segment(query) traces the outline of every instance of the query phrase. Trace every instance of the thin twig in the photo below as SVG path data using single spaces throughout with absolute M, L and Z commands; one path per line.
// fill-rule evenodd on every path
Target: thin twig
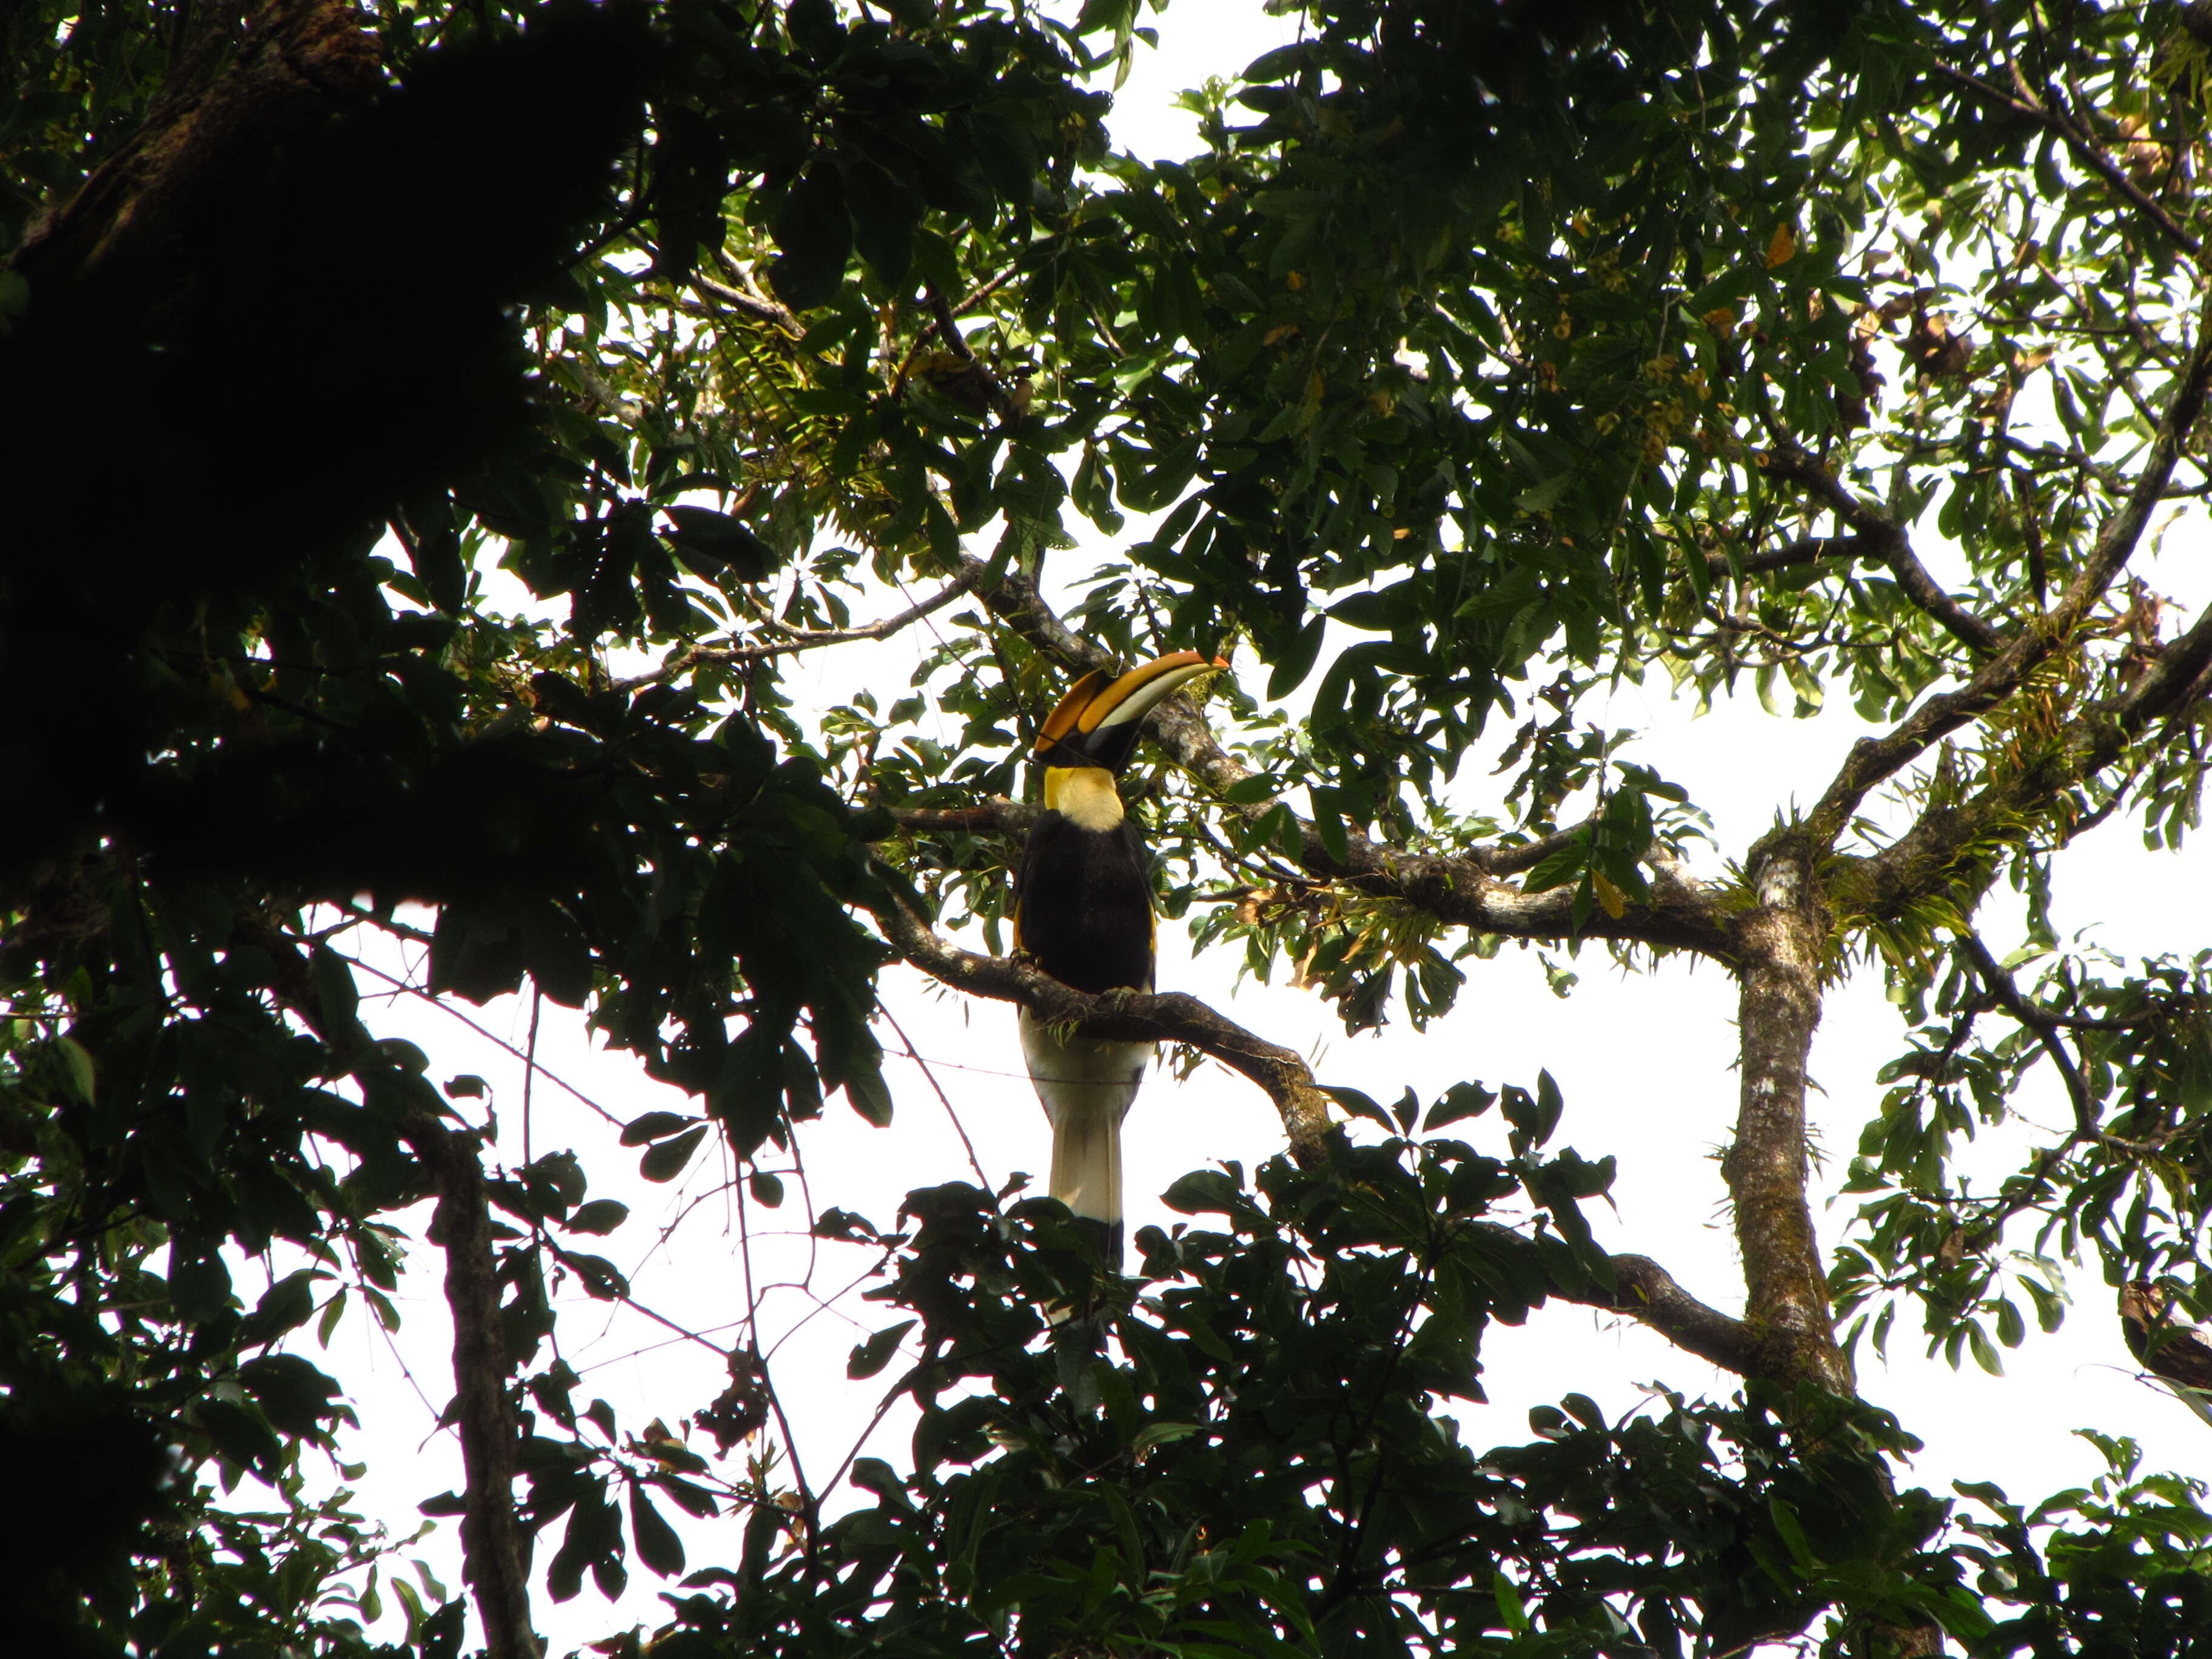
M 815 630 L 784 630 L 785 637 L 761 645 L 744 647 L 695 646 L 684 650 L 652 672 L 612 682 L 611 690 L 626 695 L 651 685 L 670 683 L 697 666 L 744 664 L 843 643 L 885 639 L 951 604 L 973 586 L 974 574 L 964 568 L 942 589 L 900 612 L 872 623 L 842 629 Z

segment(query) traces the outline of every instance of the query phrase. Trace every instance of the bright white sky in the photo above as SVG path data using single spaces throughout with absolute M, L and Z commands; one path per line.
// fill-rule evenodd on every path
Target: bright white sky
M 1593 1206 L 1603 1243 L 1656 1257 L 1692 1292 L 1725 1310 L 1740 1306 L 1741 1282 L 1715 1158 L 1729 1135 L 1735 1106 L 1733 985 L 1709 964 L 1625 977 L 1589 951 L 1572 997 L 1555 999 L 1530 951 L 1466 964 L 1471 981 L 1455 1014 L 1420 1036 L 1401 1024 L 1352 1041 L 1311 994 L 1236 981 L 1231 952 L 1191 960 L 1178 927 L 1163 929 L 1160 984 L 1195 993 L 1264 1036 L 1309 1050 L 1320 1078 L 1390 1100 L 1409 1084 L 1425 1100 L 1459 1079 L 1529 1083 L 1548 1066 L 1568 1104 L 1558 1143 L 1620 1158 L 1614 1211 Z M 819 1488 L 854 1448 L 899 1367 L 866 1384 L 844 1380 L 847 1350 L 888 1319 L 879 1307 L 836 1294 L 870 1267 L 865 1252 L 805 1240 L 801 1206 L 752 1214 L 749 1264 L 725 1164 L 708 1156 L 671 1188 L 643 1182 L 611 1125 L 541 1074 L 531 1103 L 533 1150 L 574 1146 L 592 1175 L 592 1196 L 623 1199 L 633 1215 L 604 1245 L 648 1305 L 726 1346 L 754 1289 L 809 1480 Z M 1941 1493 L 1951 1480 L 1994 1480 L 2023 1499 L 2090 1479 L 2102 1463 L 2070 1431 L 2084 1425 L 2134 1435 L 2154 1468 L 2212 1470 L 2212 1433 L 2136 1372 L 2094 1271 L 2075 1275 L 2078 1308 L 2057 1337 L 2032 1334 L 2001 1380 L 1922 1359 L 1913 1328 L 1900 1321 L 1887 1366 L 1862 1352 L 1863 1390 L 1928 1441 L 1917 1478 Z M 876 1132 L 839 1103 L 800 1145 L 816 1206 L 835 1203 L 888 1224 L 908 1188 L 975 1176 L 938 1087 L 949 1097 L 991 1182 L 1047 1166 L 1047 1127 L 1022 1071 L 1011 1008 L 968 1002 L 904 972 L 886 980 L 886 1048 L 926 1060 L 894 1060 L 896 1122 Z M 1814 799 L 1863 727 L 1840 702 L 1811 721 L 1774 720 L 1747 697 L 1698 720 L 1659 687 L 1618 697 L 1607 723 L 1647 732 L 1644 755 L 1713 813 L 1718 849 L 1698 866 L 1711 875 L 1768 827 L 1779 804 Z M 405 1534 L 422 1497 L 459 1483 L 458 1450 L 433 1419 L 452 1391 L 438 1255 L 422 1248 L 403 1286 L 404 1328 L 394 1340 L 351 1318 L 322 1363 L 352 1386 L 363 1425 L 347 1453 L 368 1463 L 360 1503 Z M 1493 1327 L 1480 1355 L 1490 1405 L 1463 1408 L 1464 1437 L 1477 1446 L 1525 1440 L 1527 1407 L 1580 1390 L 1614 1415 L 1634 1408 L 1653 1383 L 1724 1398 L 1736 1382 L 1631 1322 L 1557 1303 L 1518 1331 Z M 2061 879 L 2057 921 L 2125 954 L 2188 950 L 2212 938 L 2212 889 L 2201 849 L 2154 860 L 2129 823 L 2112 823 L 2088 838 Z M 1125 1128 L 1131 1227 L 1177 1220 L 1151 1195 L 1207 1160 L 1241 1159 L 1249 1170 L 1281 1148 L 1280 1123 L 1258 1091 L 1211 1066 L 1184 1085 L 1155 1073 Z M 1141 53 L 1111 122 L 1117 143 L 1146 155 L 1184 155 L 1195 149 L 1194 121 L 1168 106 L 1173 93 L 1293 37 L 1251 0 L 1186 0 L 1161 19 L 1162 50 Z M 672 1423 L 707 1404 L 723 1384 L 720 1355 L 571 1292 L 563 1297 L 562 1352 L 634 1433 L 656 1412 Z M 1875 975 L 1861 975 L 1831 996 L 1814 1053 L 1816 1133 L 1831 1193 L 1879 1094 L 1874 1072 L 1898 1050 L 1900 1025 Z M 434 1077 L 474 1072 L 491 1080 L 503 1158 L 520 1163 L 526 1003 L 461 1010 L 495 1042 L 416 1000 L 380 1004 L 366 981 L 364 1012 L 380 1035 L 408 1036 L 432 1054 Z M 540 1066 L 620 1120 L 690 1103 L 586 1042 L 579 1018 L 548 1004 L 538 1039 Z M 640 1566 L 617 1607 L 583 1595 L 538 1613 L 556 1653 L 632 1623 L 660 1623 L 659 1583 Z M 917 647 L 903 639 L 821 653 L 827 701 L 863 684 L 903 686 Z M 2201 519 L 2169 535 L 2153 584 L 2194 605 L 2209 592 Z M 694 1567 L 734 1558 L 738 1523 L 692 1522 L 664 1507 L 686 1535 Z M 418 1552 L 459 1590 L 454 1523 L 446 1521 Z M 910 1408 L 890 1412 L 869 1449 L 902 1465 Z M 1495 1116 L 1455 1127 L 1488 1150 L 1503 1150 Z M 2055 1089 L 2026 1103 L 2048 1125 L 2065 1115 Z M 1844 1203 L 1820 1212 L 1832 1239 L 1850 1212 Z

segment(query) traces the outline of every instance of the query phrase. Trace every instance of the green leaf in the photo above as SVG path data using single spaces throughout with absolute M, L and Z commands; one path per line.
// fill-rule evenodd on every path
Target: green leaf
M 897 290 L 904 284 L 913 258 L 914 231 L 927 210 L 921 196 L 864 155 L 850 153 L 840 156 L 840 170 L 853 225 L 854 247 L 887 286 Z
M 640 1160 L 640 1173 L 647 1180 L 656 1182 L 665 1182 L 673 1179 L 682 1172 L 707 1133 L 709 1126 L 702 1124 L 675 1138 L 653 1146 Z
M 1768 1498 L 1769 1516 L 1791 1558 L 1801 1571 L 1809 1574 L 1815 1569 L 1816 1562 L 1801 1522 L 1794 1509 L 1777 1496 Z
M 672 521 L 668 538 L 678 556 L 693 573 L 710 580 L 724 574 L 748 585 L 769 580 L 787 560 L 742 521 L 731 515 L 701 506 L 676 503 L 659 509 Z
M 1326 633 L 1327 618 L 1317 615 L 1304 626 L 1276 659 L 1268 680 L 1267 696 L 1271 700 L 1280 700 L 1304 683 L 1314 665 Z
M 628 1206 L 614 1199 L 602 1199 L 586 1202 L 575 1210 L 563 1224 L 568 1231 L 593 1236 L 602 1236 L 610 1233 L 621 1224 L 629 1213 Z
M 63 1033 L 52 1038 L 52 1049 L 63 1060 L 63 1070 L 72 1097 L 82 1104 L 93 1104 L 95 1097 L 95 1075 L 94 1061 L 88 1051 L 73 1037 Z
M 1175 1181 L 1162 1196 L 1167 1206 L 1186 1215 L 1215 1212 L 1228 1213 L 1236 1210 L 1241 1197 L 1236 1182 L 1225 1172 L 1212 1170 L 1191 1171 Z
M 781 252 L 769 266 L 769 282 L 777 296 L 796 312 L 826 304 L 838 292 L 853 244 L 852 228 L 839 171 L 833 159 L 817 156 L 791 189 L 775 220 L 774 236 Z
M 1397 1127 L 1388 1112 L 1370 1097 L 1360 1091 L 1344 1085 L 1322 1085 L 1322 1091 L 1334 1099 L 1352 1116 L 1370 1119 L 1389 1131 L 1395 1132 Z
M 847 1374 L 852 1380 L 864 1380 L 878 1374 L 885 1367 L 895 1352 L 901 1340 L 919 1322 L 908 1318 L 873 1334 L 853 1349 L 848 1358 Z
M 1557 507 L 1577 482 L 1577 475 L 1571 471 L 1557 474 L 1520 493 L 1515 497 L 1515 505 L 1523 513 L 1535 514 L 1551 511 Z
M 1459 1082 L 1449 1086 L 1430 1109 L 1421 1126 L 1423 1133 L 1431 1133 L 1447 1125 L 1479 1115 L 1486 1111 L 1497 1097 L 1494 1092 L 1472 1082 Z
M 643 1482 L 634 1480 L 629 1486 L 628 1500 L 632 1538 L 638 1557 L 654 1572 L 665 1578 L 683 1571 L 686 1557 L 679 1536 L 648 1500 Z
M 667 1139 L 700 1122 L 699 1118 L 671 1111 L 657 1110 L 646 1113 L 626 1124 L 620 1137 L 620 1144 L 625 1146 L 635 1146 Z
M 358 994 L 349 964 L 325 945 L 318 944 L 310 953 L 310 972 L 316 993 L 318 1006 L 327 1037 L 335 1043 L 349 1040 L 360 1034 L 357 1015 Z
M 1170 1444 L 1201 1432 L 1200 1425 L 1181 1422 L 1154 1422 L 1141 1431 L 1131 1441 L 1131 1452 L 1139 1457 L 1157 1446 Z

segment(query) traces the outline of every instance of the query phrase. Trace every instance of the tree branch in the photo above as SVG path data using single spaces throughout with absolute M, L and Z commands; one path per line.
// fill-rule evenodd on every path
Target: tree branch
M 1985 653 L 1995 653 L 2004 644 L 1999 631 L 1960 605 L 1936 583 L 1912 550 L 1905 532 L 1860 500 L 1815 460 L 1798 450 L 1788 449 L 1764 453 L 1761 462 L 1769 475 L 1798 485 L 1812 495 L 1856 533 L 1869 554 L 1887 564 L 1909 600 L 1972 649 Z
M 1869 791 L 1944 737 L 1972 722 L 2011 696 L 2035 668 L 2069 641 L 2077 625 L 2130 560 L 2202 414 L 2212 374 L 2212 290 L 2208 290 L 2189 360 L 2177 380 L 2148 457 L 2126 497 L 2107 519 L 2088 556 L 2054 605 L 2044 616 L 2033 619 L 1959 690 L 1931 698 L 1885 736 L 1859 740 L 1806 823 L 1818 845 L 1832 846 Z
M 1808 1380 L 1839 1395 L 1855 1391 L 1850 1364 L 1835 1340 L 1826 1279 L 1806 1192 L 1808 1177 L 1805 1108 L 1810 1045 L 1821 1011 L 1820 967 L 1828 921 L 1817 890 L 1818 853 L 1802 834 L 1784 830 L 1754 848 L 1747 869 L 1756 907 L 1737 917 L 1741 1091 L 1735 1137 L 1721 1164 L 1731 1196 L 1746 1284 L 1746 1321 L 1757 1357 L 1753 1374 L 1789 1383 Z
M 2091 707 L 2064 725 L 2031 763 L 2002 773 L 1962 805 L 1930 806 L 1902 835 L 1875 855 L 1837 860 L 1830 878 L 1830 891 L 1854 912 L 1881 917 L 1893 916 L 1915 900 L 1947 887 L 1957 861 L 1967 848 L 1996 833 L 2009 822 L 2047 811 L 2063 793 L 2113 764 L 2143 731 L 2161 719 L 2180 719 L 2212 693 L 2212 610 L 2190 629 L 2162 647 L 2131 688 Z
M 1003 797 L 991 797 L 974 806 L 957 808 L 890 808 L 890 812 L 894 823 L 902 831 L 923 834 L 947 831 L 1024 836 L 1044 811 L 1041 805 L 1016 802 Z
M 1936 71 L 1956 85 L 2015 114 L 2027 118 L 2063 138 L 2075 158 L 2097 173 L 2112 191 L 2142 211 L 2161 232 L 2194 261 L 2203 263 L 2203 251 L 2201 242 L 2179 225 L 2160 204 L 2135 184 L 2088 131 L 2066 112 L 2050 108 L 2020 83 L 2015 96 L 1971 74 L 1938 61 Z
M 908 904 L 896 898 L 872 910 L 890 944 L 905 960 L 945 984 L 972 994 L 1024 1006 L 1050 1024 L 1079 1024 L 1088 1035 L 1120 1041 L 1168 1041 L 1185 1043 L 1243 1075 L 1268 1095 L 1283 1119 L 1293 1155 L 1304 1162 L 1316 1158 L 1333 1128 L 1328 1100 L 1300 1056 L 1232 1023 L 1198 1000 L 1183 994 L 1149 994 L 1127 992 L 1094 996 L 1073 989 L 1019 959 L 989 957 L 966 951 L 943 940 Z
M 1831 558 L 1848 560 L 1880 559 L 1881 552 L 1872 538 L 1857 534 L 1849 536 L 1803 538 L 1784 545 L 1731 555 L 1720 550 L 1705 554 L 1707 570 L 1714 580 L 1795 568 Z
M 1115 1040 L 1182 1042 L 1237 1072 L 1267 1092 L 1283 1119 L 1292 1158 L 1309 1167 L 1324 1159 L 1330 1138 L 1340 1133 L 1332 1119 L 1328 1097 L 1299 1055 L 1237 1024 L 1200 1000 L 1184 994 L 1091 995 L 1072 989 L 1019 959 L 987 957 L 948 944 L 905 902 L 895 899 L 872 911 L 890 944 L 907 962 L 957 990 L 1027 1008 L 1048 1022 L 1079 1024 L 1086 1034 Z M 1759 1375 L 1760 1349 L 1747 1325 L 1695 1299 L 1656 1262 L 1639 1255 L 1612 1255 L 1615 1295 L 1551 1286 L 1563 1298 L 1633 1316 L 1683 1349 L 1739 1374 Z M 1474 1226 L 1502 1250 L 1534 1255 L 1537 1242 L 1500 1224 L 1479 1222 Z
M 2063 1078 L 2071 1104 L 2077 1135 L 2096 1135 L 2094 1103 L 2080 1066 L 2058 1038 L 2052 1021 L 2042 1016 L 2020 991 L 2011 975 L 1998 963 L 1978 936 L 1968 930 L 1959 934 L 1960 944 L 1997 1006 L 2033 1034 Z
M 460 1440 L 464 1462 L 463 1574 L 474 1592 L 489 1659 L 540 1659 L 544 1649 L 533 1631 L 529 1597 L 529 1545 L 514 1510 L 514 1487 L 518 1474 L 518 1430 L 506 1391 L 511 1365 L 506 1353 L 488 1199 L 472 1135 L 454 1132 L 422 1105 L 410 1103 L 396 1127 L 428 1168 L 438 1194 L 430 1234 L 446 1255 L 445 1293 L 453 1322 L 454 1423 Z M 369 1063 L 392 1066 L 370 1048 L 368 1033 L 350 1013 L 336 1018 L 325 1006 L 308 959 L 293 939 L 271 923 L 243 921 L 238 928 L 275 964 L 273 994 L 353 1070 Z
M 1613 1311 L 1632 1315 L 1682 1349 L 1739 1375 L 1755 1375 L 1760 1357 L 1751 1328 L 1743 1322 L 1711 1307 L 1692 1296 L 1656 1261 L 1640 1255 L 1621 1254 L 1610 1256 L 1618 1292 L 1610 1305 Z
M 786 307 L 757 292 L 748 292 L 716 281 L 695 268 L 690 280 L 696 288 L 734 309 L 779 329 L 793 343 L 805 332 L 802 325 Z M 733 277 L 744 278 L 744 273 L 725 248 L 716 248 L 714 256 Z
M 445 1295 L 453 1322 L 454 1421 L 461 1443 L 465 1481 L 462 1523 L 464 1574 L 474 1589 L 489 1659 L 538 1659 L 544 1650 L 532 1630 L 529 1596 L 528 1544 L 517 1520 L 513 1495 L 518 1472 L 517 1430 L 506 1389 L 510 1370 L 500 1317 L 500 1295 L 487 1195 L 472 1137 L 453 1132 L 427 1115 L 417 1112 L 403 1125 L 403 1133 L 433 1171 L 439 1192 L 430 1234 L 446 1255 Z
M 842 643 L 887 638 L 946 605 L 972 589 L 975 574 L 964 568 L 944 588 L 895 615 L 858 627 L 815 630 L 782 629 L 787 637 L 762 645 L 742 647 L 693 646 L 678 653 L 655 670 L 613 682 L 611 689 L 626 694 L 650 685 L 671 682 L 697 666 L 744 664 Z
M 1002 425 L 1011 425 L 1020 418 L 1023 406 L 987 365 L 979 359 L 958 328 L 952 304 L 932 284 L 926 292 L 938 333 L 950 352 L 978 379 L 994 414 Z

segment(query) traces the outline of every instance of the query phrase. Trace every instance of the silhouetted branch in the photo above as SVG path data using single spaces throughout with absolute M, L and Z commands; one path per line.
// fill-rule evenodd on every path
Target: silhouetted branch
M 894 900 L 872 912 L 888 939 L 905 960 L 945 984 L 975 995 L 1024 1006 L 1048 1022 L 1079 1024 L 1088 1035 L 1115 1040 L 1182 1042 L 1236 1071 L 1266 1091 L 1283 1119 L 1292 1157 L 1306 1165 L 1321 1162 L 1334 1128 L 1328 1097 L 1299 1055 L 1235 1024 L 1203 1002 L 1186 994 L 1111 994 L 1095 997 L 1070 988 L 1018 959 L 987 957 L 945 942 L 908 905 Z M 1694 1299 L 1655 1261 L 1638 1255 L 1612 1256 L 1616 1294 L 1553 1286 L 1561 1297 L 1633 1316 L 1687 1351 L 1741 1374 L 1758 1374 L 1761 1349 L 1745 1324 Z M 1501 1249 L 1535 1253 L 1536 1241 L 1498 1224 L 1477 1223 L 1481 1232 Z

